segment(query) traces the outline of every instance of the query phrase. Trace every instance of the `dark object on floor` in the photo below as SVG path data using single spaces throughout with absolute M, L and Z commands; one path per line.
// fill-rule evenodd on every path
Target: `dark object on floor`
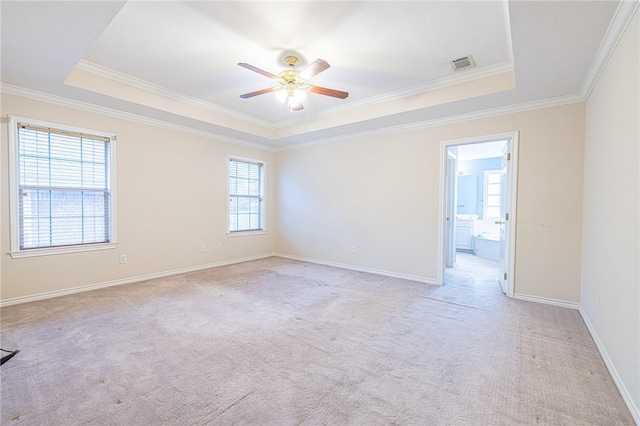
M 17 349 L 13 351 L 11 351 L 5 350 L 0 348 L 0 351 L 7 352 L 10 354 L 2 357 L 0 361 L 0 365 L 2 365 L 13 357 L 21 351 Z

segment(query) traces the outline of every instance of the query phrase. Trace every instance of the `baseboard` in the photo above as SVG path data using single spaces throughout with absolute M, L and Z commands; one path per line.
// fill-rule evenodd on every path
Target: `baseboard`
M 318 259 L 292 255 L 283 253 L 275 253 L 275 256 L 289 259 L 302 261 L 334 267 L 362 272 L 369 273 L 419 282 L 434 285 L 439 285 L 436 280 L 429 278 L 397 273 L 376 269 L 363 267 Z
M 578 309 L 604 361 L 606 366 L 612 377 L 618 389 L 633 417 L 636 424 L 640 425 L 640 409 L 635 404 L 614 366 L 612 362 L 588 316 L 581 306 Z
M 75 287 L 67 289 L 41 293 L 35 295 L 23 296 L 0 301 L 0 308 L 18 304 L 53 298 L 88 291 L 115 286 L 132 283 L 186 273 L 249 261 L 261 259 L 275 256 L 274 252 L 260 255 L 240 258 L 194 266 L 159 272 L 131 277 L 99 283 Z
M 568 308 L 578 310 L 580 304 L 573 302 L 569 302 L 556 299 L 541 297 L 537 296 L 533 296 L 516 293 L 514 295 L 514 299 L 546 304 Z

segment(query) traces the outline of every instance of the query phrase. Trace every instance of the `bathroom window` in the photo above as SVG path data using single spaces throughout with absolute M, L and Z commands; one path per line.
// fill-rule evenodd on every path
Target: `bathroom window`
M 484 218 L 500 218 L 501 205 L 502 193 L 501 195 L 502 183 L 502 174 L 500 170 L 485 170 L 484 175 Z

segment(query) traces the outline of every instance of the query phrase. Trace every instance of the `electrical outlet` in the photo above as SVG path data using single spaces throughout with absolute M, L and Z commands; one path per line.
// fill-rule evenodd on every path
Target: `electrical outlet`
M 207 252 L 206 251 L 206 247 L 203 243 L 200 248 L 200 252 L 203 253 Z
M 124 264 L 127 263 L 127 255 L 125 254 L 121 254 L 119 257 L 119 262 L 120 264 Z
M 351 254 L 356 254 L 356 246 L 352 246 L 351 249 Z
M 223 246 L 223 245 L 222 243 L 218 243 L 217 245 L 217 249 L 220 250 L 222 250 Z

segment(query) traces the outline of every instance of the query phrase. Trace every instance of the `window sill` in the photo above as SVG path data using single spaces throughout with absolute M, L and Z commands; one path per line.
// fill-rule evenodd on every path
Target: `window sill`
M 227 232 L 227 237 L 238 237 L 255 235 L 259 235 L 266 234 L 266 230 L 259 230 L 257 231 L 243 231 Z
M 31 249 L 11 252 L 9 253 L 13 259 L 53 255 L 102 250 L 115 249 L 118 243 L 107 243 L 105 244 L 97 244 L 51 248 Z

